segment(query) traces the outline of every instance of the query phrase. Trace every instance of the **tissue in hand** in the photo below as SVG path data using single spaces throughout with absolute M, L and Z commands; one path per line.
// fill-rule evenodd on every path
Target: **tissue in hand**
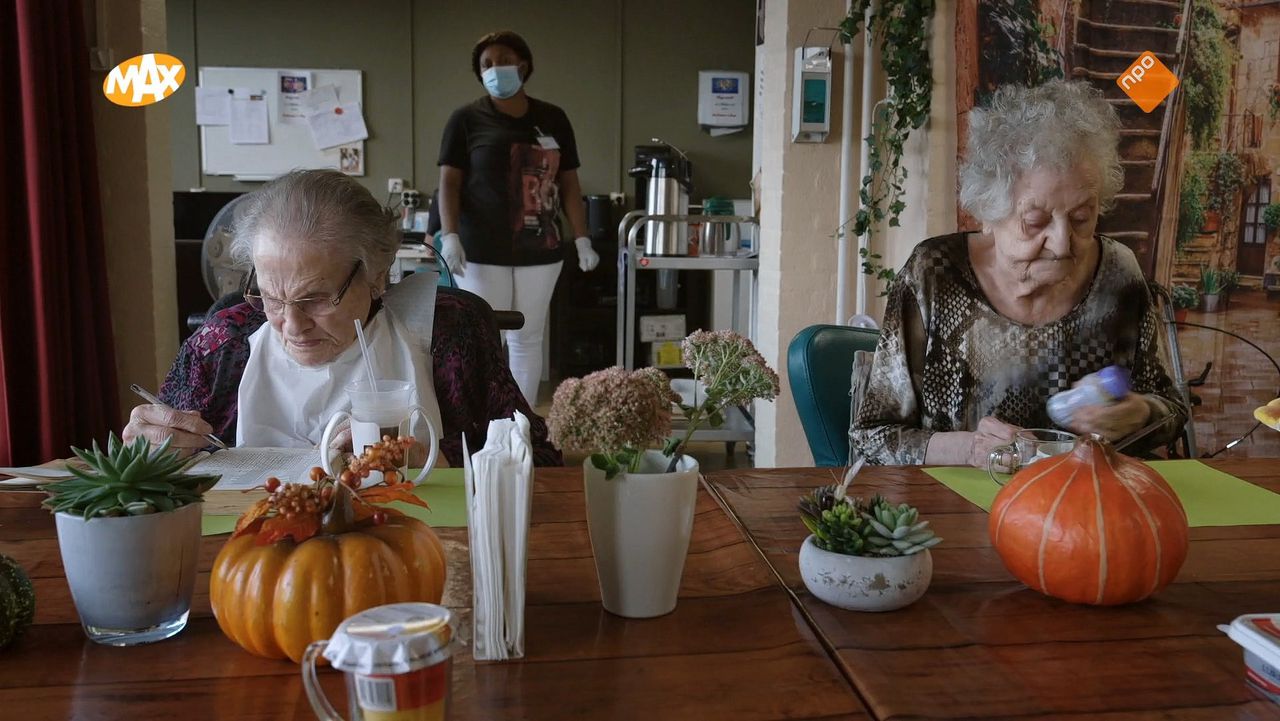
M 473 584 L 473 658 L 480 660 L 499 660 L 523 657 L 525 584 L 533 468 L 529 420 L 517 411 L 512 420 L 497 419 L 490 422 L 485 447 L 468 458 L 464 437 L 464 476 Z
M 1047 406 L 1048 415 L 1058 427 L 1068 428 L 1073 425 L 1073 416 L 1079 410 L 1088 406 L 1110 404 L 1122 398 L 1131 391 L 1129 370 L 1120 366 L 1111 365 L 1093 374 L 1086 375 L 1074 388 L 1056 394 L 1050 397 Z

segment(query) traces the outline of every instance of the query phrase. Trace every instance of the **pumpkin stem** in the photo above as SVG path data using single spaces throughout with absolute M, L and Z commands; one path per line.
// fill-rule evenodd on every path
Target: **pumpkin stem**
M 1117 456 L 1117 452 L 1112 444 L 1102 435 L 1095 433 L 1087 433 L 1079 436 L 1076 444 L 1076 448 L 1083 449 L 1087 456 L 1093 456 L 1096 452 L 1100 452 L 1108 463 L 1114 465 Z
M 333 501 L 329 509 L 325 512 L 322 522 L 322 532 L 329 534 L 339 534 L 351 531 L 354 524 L 354 508 L 352 498 L 352 492 L 346 484 L 340 482 L 335 484 Z

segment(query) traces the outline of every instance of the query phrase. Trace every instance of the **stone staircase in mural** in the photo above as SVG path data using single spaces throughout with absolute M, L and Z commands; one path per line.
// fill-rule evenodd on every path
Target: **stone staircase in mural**
M 1133 250 L 1148 278 L 1153 275 L 1157 240 L 1153 237 L 1158 211 L 1152 185 L 1160 145 L 1165 102 L 1147 114 L 1127 97 L 1115 81 L 1143 51 L 1149 50 L 1168 66 L 1174 66 L 1178 34 L 1174 23 L 1182 8 L 1182 3 L 1171 0 L 1082 0 L 1076 22 L 1076 31 L 1070 59 L 1072 78 L 1086 80 L 1095 85 L 1115 108 L 1122 122 L 1120 153 L 1125 172 L 1125 182 L 1114 209 L 1099 221 L 1099 231 L 1124 243 Z

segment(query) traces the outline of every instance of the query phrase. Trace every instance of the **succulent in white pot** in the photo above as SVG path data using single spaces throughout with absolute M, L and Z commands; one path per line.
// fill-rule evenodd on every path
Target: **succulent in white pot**
M 804 584 L 813 595 L 826 603 L 845 609 L 861 611 L 890 611 L 912 604 L 925 593 L 932 578 L 932 557 L 928 550 L 942 541 L 929 527 L 929 522 L 920 520 L 918 510 L 904 503 L 895 505 L 878 495 L 867 501 L 845 495 L 843 485 L 831 485 L 816 489 L 798 504 L 802 520 L 811 533 L 805 540 L 800 552 L 799 565 Z
M 195 584 L 201 537 L 202 494 L 219 480 L 219 476 L 187 473 L 190 463 L 166 442 L 154 448 L 144 437 L 126 445 L 111 434 L 104 453 L 95 441 L 92 450 L 71 449 L 85 466 L 68 465 L 74 478 L 41 487 L 50 495 L 43 505 L 54 512 L 63 566 L 84 631 L 94 642 L 122 646 L 158 641 L 179 633 L 186 625 Z

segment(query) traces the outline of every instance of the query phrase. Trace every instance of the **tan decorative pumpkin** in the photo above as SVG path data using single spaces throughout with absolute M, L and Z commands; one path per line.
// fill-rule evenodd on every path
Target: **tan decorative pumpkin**
M 404 516 L 388 516 L 377 526 L 371 518 L 345 532 L 329 533 L 322 531 L 300 543 L 287 539 L 260 546 L 253 534 L 234 537 L 222 549 L 215 560 L 210 585 L 211 605 L 220 628 L 232 640 L 253 654 L 270 658 L 288 658 L 297 663 L 310 642 L 328 638 L 343 619 L 369 608 L 390 603 L 417 601 L 440 603 L 447 569 L 442 543 L 426 523 Z
M 1174 580 L 1188 552 L 1188 524 L 1186 514 L 1174 492 L 1159 474 L 1141 462 L 1118 453 L 1100 436 L 1081 437 L 1071 452 L 1037 461 L 1018 472 L 996 496 L 989 518 L 989 535 L 1005 565 L 1016 578 L 1037 591 L 1071 602 L 1100 605 L 1125 604 L 1149 597 Z

